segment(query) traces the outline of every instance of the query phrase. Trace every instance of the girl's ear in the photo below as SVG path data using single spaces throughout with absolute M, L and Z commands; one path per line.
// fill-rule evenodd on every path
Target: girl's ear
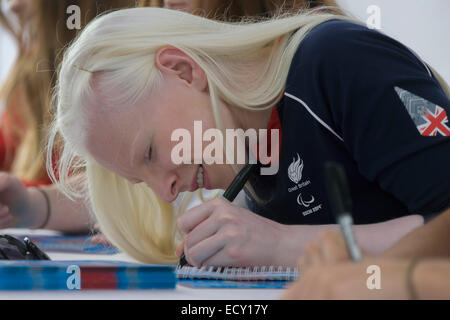
M 164 47 L 157 52 L 156 57 L 156 66 L 164 75 L 176 75 L 180 79 L 190 86 L 202 91 L 207 90 L 208 84 L 206 75 L 203 69 L 190 57 L 182 51 L 173 47 Z

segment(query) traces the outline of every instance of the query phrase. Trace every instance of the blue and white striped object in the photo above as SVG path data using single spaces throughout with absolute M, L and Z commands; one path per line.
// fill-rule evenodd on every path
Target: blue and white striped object
M 165 265 L 150 265 L 117 261 L 22 261 L 2 260 L 0 263 L 0 290 L 106 290 L 110 289 L 115 290 L 140 289 L 144 290 L 149 289 L 175 289 L 176 283 L 175 266 Z

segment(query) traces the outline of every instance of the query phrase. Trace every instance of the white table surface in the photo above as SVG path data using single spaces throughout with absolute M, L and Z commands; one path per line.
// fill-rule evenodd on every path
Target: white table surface
M 28 299 L 51 300 L 135 300 L 271 300 L 278 299 L 283 293 L 283 289 L 256 289 L 246 288 L 242 289 L 232 288 L 189 288 L 178 284 L 175 290 L 85 290 L 63 291 L 0 291 L 0 300 Z M 136 262 L 122 253 L 111 255 L 77 254 L 69 253 L 47 253 L 52 260 L 114 260 Z M 2 234 L 50 234 L 53 232 L 43 231 L 33 231 L 16 229 L 0 230 Z

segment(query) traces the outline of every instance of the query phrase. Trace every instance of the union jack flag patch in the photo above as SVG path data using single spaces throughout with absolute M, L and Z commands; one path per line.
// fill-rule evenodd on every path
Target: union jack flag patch
M 406 90 L 396 87 L 394 88 L 406 108 L 417 129 L 422 136 L 445 136 L 450 137 L 450 128 L 448 124 L 448 117 L 445 109 L 437 105 Z

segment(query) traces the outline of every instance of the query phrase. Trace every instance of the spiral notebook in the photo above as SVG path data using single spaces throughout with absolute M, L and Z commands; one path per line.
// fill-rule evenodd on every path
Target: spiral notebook
M 204 267 L 198 268 L 190 266 L 176 267 L 176 275 L 180 284 L 183 284 L 192 287 L 201 288 L 282 288 L 299 277 L 299 272 L 297 268 L 292 268 L 279 266 L 247 267 L 242 268 L 234 267 Z

